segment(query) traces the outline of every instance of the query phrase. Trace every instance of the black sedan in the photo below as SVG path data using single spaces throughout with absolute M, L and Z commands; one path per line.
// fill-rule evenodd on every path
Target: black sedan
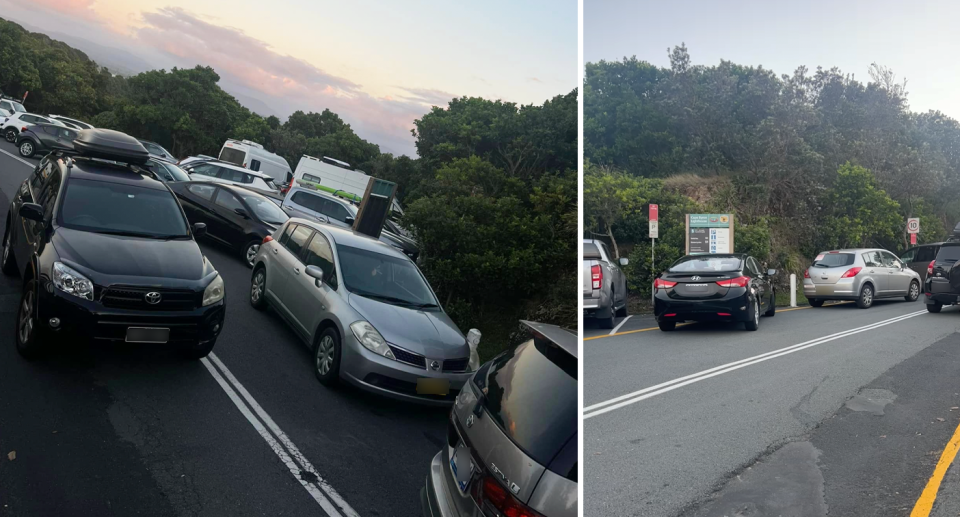
M 21 156 L 29 158 L 37 154 L 45 154 L 50 151 L 61 150 L 73 150 L 73 143 L 78 134 L 76 130 L 61 126 L 51 124 L 39 123 L 31 126 L 24 127 L 16 136 L 15 144 L 18 148 Z
M 678 260 L 654 282 L 655 298 L 654 314 L 662 331 L 672 331 L 680 321 L 724 321 L 743 322 L 747 330 L 756 331 L 759 327 L 760 316 L 774 316 L 776 307 L 776 295 L 772 280 L 776 270 L 762 271 L 756 259 L 745 254 L 713 254 L 709 255 L 688 255 Z
M 181 182 L 168 184 L 180 200 L 190 222 L 206 224 L 206 235 L 237 251 L 242 259 L 251 267 L 265 237 L 274 233 L 289 217 L 277 204 L 261 194 L 245 188 L 228 184 L 197 181 L 199 182 Z

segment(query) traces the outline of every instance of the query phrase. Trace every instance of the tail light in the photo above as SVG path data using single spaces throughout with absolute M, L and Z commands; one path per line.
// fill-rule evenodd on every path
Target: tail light
M 809 279 L 810 278 L 809 269 L 808 269 L 804 271 L 804 277 L 805 279 Z
M 860 267 L 853 267 L 846 271 L 841 277 L 842 278 L 852 278 L 859 274 L 859 272 L 863 269 Z
M 669 281 L 657 278 L 654 283 L 654 289 L 665 289 L 672 288 L 677 285 L 677 282 Z
M 261 245 L 264 245 L 274 240 L 271 235 L 268 235 L 264 237 L 264 238 Z
M 21 133 L 22 132 L 27 130 L 27 126 L 23 126 L 21 129 Z
M 721 287 L 731 288 L 734 287 L 747 287 L 749 284 L 750 278 L 745 276 L 737 277 L 736 278 L 718 281 L 716 283 Z
M 506 517 L 543 517 L 541 514 L 531 509 L 522 503 L 510 493 L 491 475 L 488 474 L 483 477 L 482 482 L 476 484 L 472 495 L 478 506 L 482 509 L 493 509 L 497 511 L 499 515 Z
M 933 262 L 932 260 L 928 266 L 927 271 L 927 273 L 928 275 L 933 273 L 933 271 L 934 265 L 936 261 L 934 258 Z
M 592 289 L 600 289 L 602 284 L 603 277 L 602 268 L 598 265 L 594 265 L 591 267 Z

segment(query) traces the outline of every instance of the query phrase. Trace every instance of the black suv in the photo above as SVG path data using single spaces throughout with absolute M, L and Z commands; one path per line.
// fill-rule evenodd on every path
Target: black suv
M 52 124 L 40 123 L 24 128 L 16 137 L 15 144 L 18 148 L 21 156 L 29 158 L 39 153 L 44 153 L 57 150 L 73 150 L 73 140 L 79 135 L 76 130 Z
M 16 348 L 22 356 L 33 359 L 53 339 L 82 337 L 98 341 L 169 344 L 194 359 L 210 353 L 223 325 L 225 312 L 224 283 L 216 270 L 202 253 L 194 238 L 206 230 L 201 224 L 190 226 L 174 193 L 144 165 L 150 157 L 141 144 L 124 133 L 101 129 L 82 130 L 74 143 L 75 151 L 52 153 L 45 157 L 14 195 L 6 220 L 0 266 L 6 275 L 20 274 L 24 282 L 16 322 Z
M 924 286 L 924 299 L 928 312 L 939 313 L 944 305 L 952 305 L 960 303 L 960 242 L 955 242 L 951 240 L 941 245 L 935 259 L 929 266 Z

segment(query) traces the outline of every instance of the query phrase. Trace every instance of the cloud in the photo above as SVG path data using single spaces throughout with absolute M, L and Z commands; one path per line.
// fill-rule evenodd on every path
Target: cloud
M 18 3 L 18 6 L 33 10 L 44 11 L 71 16 L 85 20 L 100 23 L 100 19 L 97 14 L 93 9 L 96 0 L 31 0 L 31 1 Z
M 539 79 L 540 78 L 534 77 L 531 77 L 527 78 L 527 81 L 531 82 L 542 83 L 544 82 Z
M 454 95 L 436 90 L 399 88 L 410 94 L 396 97 L 375 97 L 365 92 L 361 86 L 348 79 L 331 74 L 301 59 L 277 53 L 266 43 L 250 36 L 239 29 L 210 23 L 182 9 L 169 7 L 141 14 L 144 25 L 136 30 L 136 37 L 143 43 L 166 53 L 182 66 L 189 67 L 198 64 L 211 66 L 228 82 L 236 83 L 252 92 L 269 97 L 270 103 L 288 114 L 295 110 L 318 111 L 328 108 L 337 113 L 363 138 L 380 145 L 387 152 L 415 154 L 411 132 L 414 120 L 427 112 L 432 104 L 446 105 Z

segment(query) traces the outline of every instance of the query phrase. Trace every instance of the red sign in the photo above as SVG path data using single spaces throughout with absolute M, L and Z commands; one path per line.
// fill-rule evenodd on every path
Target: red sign
M 658 221 L 658 205 L 654 204 L 650 204 L 649 207 L 649 220 L 652 221 Z
M 911 233 L 910 235 L 911 245 L 916 245 L 917 243 L 917 236 L 915 233 Z

